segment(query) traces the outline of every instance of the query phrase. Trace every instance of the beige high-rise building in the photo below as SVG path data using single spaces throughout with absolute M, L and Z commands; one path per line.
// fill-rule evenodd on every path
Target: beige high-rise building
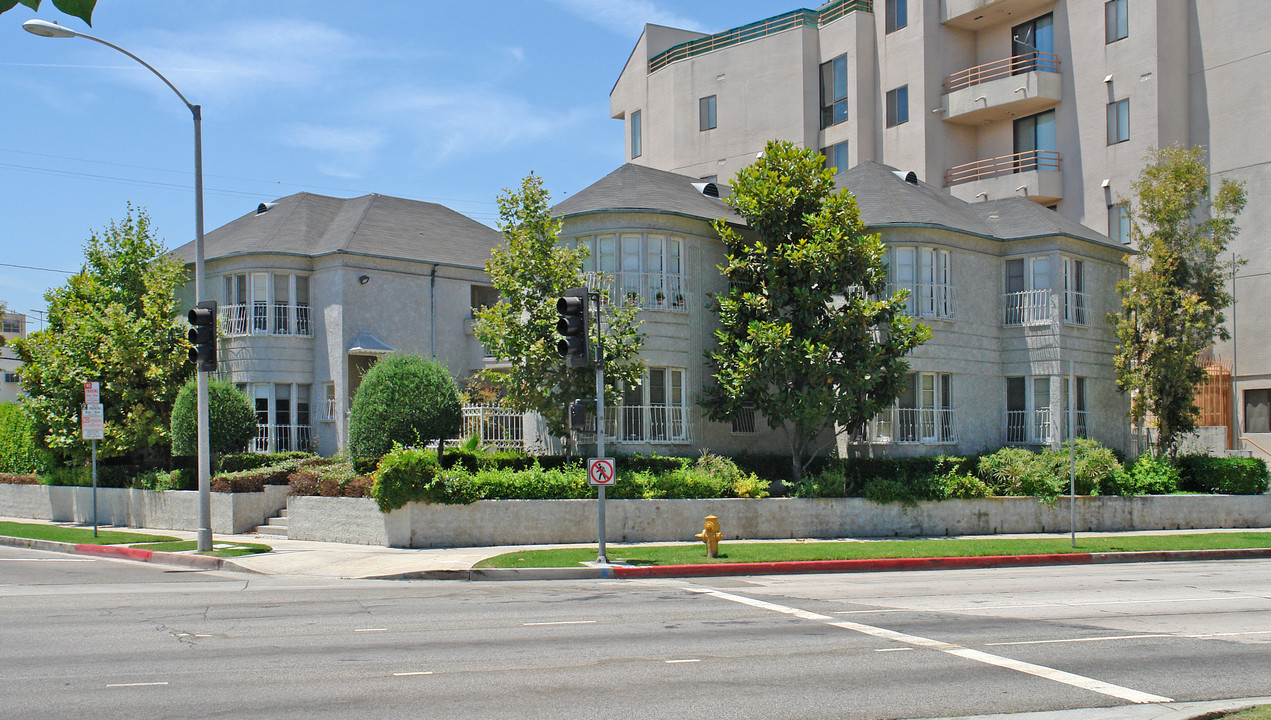
M 647 24 L 611 94 L 611 115 L 625 122 L 626 157 L 633 163 L 724 183 L 756 157 L 768 139 L 782 139 L 823 151 L 829 164 L 844 170 L 870 160 L 903 169 L 969 203 L 1024 196 L 1117 241 L 1128 240 L 1128 222 L 1118 210 L 1150 147 L 1206 145 L 1213 183 L 1226 179 L 1244 181 L 1251 201 L 1239 220 L 1240 236 L 1232 250 L 1248 261 L 1236 276 L 1234 341 L 1218 345 L 1215 355 L 1229 368 L 1235 364 L 1237 425 L 1248 449 L 1271 448 L 1271 323 L 1271 255 L 1263 236 L 1271 218 L 1265 198 L 1271 187 L 1271 98 L 1267 98 L 1271 64 L 1271 3 L 1264 0 L 836 0 L 814 9 L 798 9 L 712 35 Z

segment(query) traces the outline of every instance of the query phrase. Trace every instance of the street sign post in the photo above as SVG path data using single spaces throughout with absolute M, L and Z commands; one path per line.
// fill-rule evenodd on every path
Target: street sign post
M 100 401 L 100 383 L 93 381 L 84 383 L 85 401 L 81 408 L 81 428 L 82 438 L 91 442 L 92 452 L 93 507 L 94 538 L 98 536 L 97 493 L 97 441 L 104 439 L 104 408 Z
M 614 458 L 610 457 L 588 459 L 588 484 L 592 486 L 602 486 L 606 487 L 614 485 L 616 480 L 615 463 Z

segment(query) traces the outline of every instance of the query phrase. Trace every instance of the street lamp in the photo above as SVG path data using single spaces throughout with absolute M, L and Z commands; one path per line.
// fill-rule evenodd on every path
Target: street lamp
M 190 103 L 171 82 L 148 63 L 124 49 L 105 40 L 39 19 L 31 19 L 22 23 L 25 30 L 38 36 L 52 38 L 84 38 L 114 49 L 139 63 L 164 82 L 181 100 L 192 113 L 194 126 L 195 210 L 195 301 L 200 302 L 206 299 L 205 290 L 203 198 L 201 138 L 201 106 Z M 201 370 L 196 370 L 198 395 L 197 410 L 198 479 L 199 487 L 199 524 L 196 547 L 200 551 L 212 550 L 210 498 L 209 407 L 208 400 L 208 374 Z

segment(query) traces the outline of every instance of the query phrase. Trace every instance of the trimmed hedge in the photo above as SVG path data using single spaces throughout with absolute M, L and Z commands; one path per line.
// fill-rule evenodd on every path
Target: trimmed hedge
M 33 419 L 24 407 L 17 403 L 0 403 L 0 473 L 19 474 L 41 473 L 46 471 L 50 464 L 48 453 L 41 449 L 36 439 Z
M 1197 455 L 1183 455 L 1176 459 L 1179 475 L 1180 489 L 1193 492 L 1231 494 L 1262 494 L 1268 492 L 1269 472 L 1266 464 L 1261 458 L 1216 457 Z
M 216 466 L 218 473 L 232 473 L 263 468 L 292 460 L 299 460 L 318 457 L 311 453 L 300 451 L 291 451 L 275 453 L 231 453 L 219 456 Z

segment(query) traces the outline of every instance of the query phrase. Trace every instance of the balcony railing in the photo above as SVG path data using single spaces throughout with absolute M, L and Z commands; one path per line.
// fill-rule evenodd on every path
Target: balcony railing
M 310 320 L 310 309 L 307 304 L 271 303 L 260 303 L 219 306 L 219 331 L 222 336 L 227 337 L 254 335 L 284 335 L 313 336 Z
M 954 285 L 949 284 L 921 282 L 909 284 L 888 283 L 887 292 L 890 296 L 902 289 L 907 289 L 910 293 L 906 303 L 905 315 L 919 319 L 929 317 L 952 319 L 956 317 L 956 297 Z
M 652 74 L 672 63 L 702 54 L 798 27 L 818 27 L 838 19 L 854 11 L 872 12 L 872 0 L 834 0 L 818 10 L 799 9 L 732 29 L 675 45 L 649 59 L 648 72 Z
M 257 424 L 257 433 L 249 448 L 251 452 L 283 452 L 295 450 L 302 451 L 309 451 L 312 447 L 312 436 L 311 427 L 307 425 L 269 425 Z
M 1035 150 L 981 160 L 953 167 L 946 171 L 945 185 L 950 186 L 1005 174 L 1042 170 L 1047 171 L 1060 171 L 1061 157 L 1057 151 L 1045 150 Z
M 655 272 L 631 272 L 605 273 L 589 272 L 584 274 L 585 285 L 591 290 L 602 292 L 602 303 L 613 302 L 634 304 L 641 309 L 681 313 L 689 313 L 689 283 L 686 275 Z
M 323 416 L 319 419 L 326 421 L 332 421 L 336 419 L 338 410 L 337 400 L 334 398 L 327 398 L 322 406 Z
M 1009 327 L 1045 325 L 1054 321 L 1058 313 L 1064 323 L 1072 325 L 1087 325 L 1089 298 L 1087 294 L 1073 291 L 1054 292 L 1048 289 L 1041 289 L 1004 294 L 1005 315 L 1003 325 Z M 1052 307 L 1052 295 L 1062 303 L 1061 307 Z
M 876 417 L 874 423 L 874 440 L 878 442 L 913 443 L 956 443 L 958 439 L 955 408 L 902 408 L 894 407 L 885 410 Z
M 1050 408 L 1042 408 L 1029 411 L 1006 411 L 1006 435 L 1005 442 L 1009 444 L 1049 444 L 1052 440 L 1051 433 L 1052 429 Z
M 686 444 L 692 442 L 692 424 L 689 418 L 689 409 L 683 406 L 665 405 L 620 405 L 605 407 L 605 441 L 617 443 L 659 443 Z M 585 437 L 594 437 L 596 422 L 594 414 L 588 413 L 583 425 L 593 429 L 578 433 Z
M 1058 73 L 1060 63 L 1057 54 L 1045 52 L 1030 52 L 965 69 L 950 75 L 944 80 L 944 92 L 947 93 L 1000 78 L 1035 71 Z

